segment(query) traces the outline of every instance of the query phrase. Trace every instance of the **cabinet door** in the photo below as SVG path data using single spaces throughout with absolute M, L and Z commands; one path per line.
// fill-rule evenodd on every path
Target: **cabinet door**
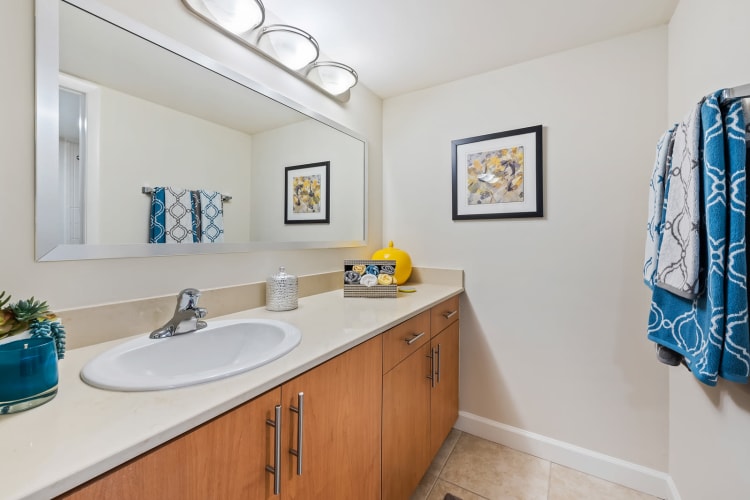
M 62 496 L 61 498 L 98 500 L 105 499 L 169 499 L 192 500 L 221 499 L 262 499 L 273 498 L 273 477 L 265 471 L 266 465 L 273 465 L 273 446 L 274 430 L 266 424 L 266 419 L 274 420 L 274 407 L 280 403 L 280 389 L 275 389 L 149 452 Z
M 431 460 L 430 449 L 430 381 L 427 377 L 430 373 L 430 344 L 427 343 L 383 375 L 383 460 L 382 481 L 383 499 L 392 500 L 408 499 L 416 487 L 429 466 Z
M 282 398 L 284 402 L 284 449 L 286 458 L 283 462 L 281 496 L 285 499 L 313 499 L 340 500 L 381 499 L 380 495 L 382 364 L 382 338 L 378 336 L 340 355 L 282 385 Z M 298 449 L 298 413 L 289 410 L 291 406 L 298 407 L 298 394 L 303 393 L 303 407 L 302 470 L 299 476 L 297 469 L 299 456 L 287 451 Z
M 436 455 L 440 447 L 456 422 L 458 415 L 458 382 L 459 360 L 459 322 L 454 322 L 444 330 L 432 339 L 432 348 L 434 375 L 434 383 L 431 396 L 431 448 L 432 456 Z

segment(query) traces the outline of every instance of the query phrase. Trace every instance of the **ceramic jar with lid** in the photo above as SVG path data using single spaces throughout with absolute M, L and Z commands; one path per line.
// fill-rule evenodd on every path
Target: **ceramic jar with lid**
M 298 306 L 298 281 L 297 276 L 286 273 L 285 267 L 281 266 L 278 273 L 274 274 L 267 279 L 266 286 L 266 309 L 272 311 L 284 311 L 296 309 Z
M 412 272 L 412 263 L 410 255 L 406 252 L 398 248 L 394 247 L 393 241 L 389 241 L 388 247 L 376 251 L 372 256 L 373 260 L 396 260 L 396 266 L 394 278 L 396 284 L 401 285 L 407 282 Z

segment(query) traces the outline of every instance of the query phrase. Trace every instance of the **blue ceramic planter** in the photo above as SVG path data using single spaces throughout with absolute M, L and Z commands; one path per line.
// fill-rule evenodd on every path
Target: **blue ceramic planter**
M 0 414 L 13 413 L 26 410 L 43 404 L 56 396 L 58 383 L 58 362 L 55 341 L 50 338 L 41 337 L 39 338 L 28 338 L 9 342 L 0 345 Z

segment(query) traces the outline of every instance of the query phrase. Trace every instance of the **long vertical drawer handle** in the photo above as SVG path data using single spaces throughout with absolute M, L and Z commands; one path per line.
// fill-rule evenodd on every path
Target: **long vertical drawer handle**
M 304 413 L 304 392 L 298 392 L 298 407 L 290 406 L 291 411 L 298 414 L 298 438 L 297 449 L 290 449 L 291 454 L 297 457 L 297 475 L 302 475 L 303 440 L 303 431 L 304 423 L 303 425 Z
M 408 345 L 412 345 L 415 342 L 425 334 L 425 332 L 421 332 L 417 334 L 413 334 L 413 336 L 412 337 L 408 339 L 404 339 L 404 340 Z
M 435 388 L 434 367 L 434 350 L 430 348 L 430 354 L 426 355 L 426 357 L 430 359 L 430 369 L 429 374 L 426 378 L 430 380 L 431 382 L 431 387 Z
M 280 491 L 281 473 L 281 405 L 275 405 L 275 420 L 266 419 L 266 424 L 274 428 L 274 466 L 266 465 L 266 471 L 274 475 L 274 495 L 279 495 Z
M 437 380 L 435 382 L 440 383 L 441 362 L 440 349 L 440 344 L 438 344 L 437 347 L 436 351 L 437 359 L 437 369 L 436 374 Z
M 449 319 L 455 315 L 456 313 L 457 315 L 458 310 L 452 310 L 454 311 L 447 312 L 447 311 L 441 314 L 443 315 L 445 319 Z

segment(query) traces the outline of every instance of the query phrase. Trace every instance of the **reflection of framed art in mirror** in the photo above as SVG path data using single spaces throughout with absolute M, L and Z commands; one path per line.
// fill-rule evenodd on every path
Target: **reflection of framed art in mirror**
M 285 224 L 315 223 L 330 223 L 330 161 L 285 167 L 285 199 L 284 220 Z

